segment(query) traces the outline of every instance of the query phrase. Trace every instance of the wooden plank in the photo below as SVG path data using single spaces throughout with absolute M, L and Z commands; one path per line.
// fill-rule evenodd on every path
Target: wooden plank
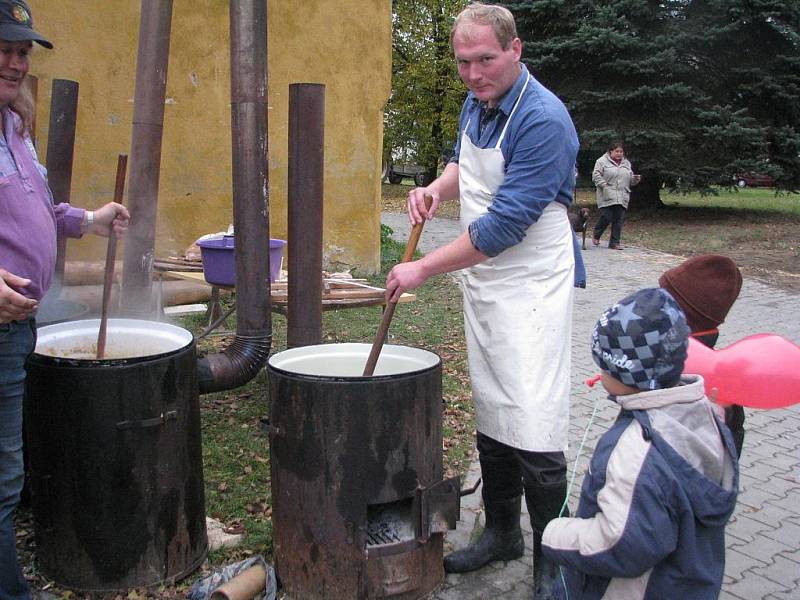
M 354 289 L 340 289 L 338 290 L 331 290 L 327 292 L 323 292 L 322 297 L 323 300 L 331 300 L 366 299 L 373 298 L 382 299 L 384 296 L 384 290 Z M 287 301 L 287 295 L 285 291 L 277 290 L 273 289 L 271 296 L 274 301 Z
M 366 288 L 359 286 L 353 286 L 343 288 L 331 289 L 323 293 L 322 301 L 324 308 L 327 304 L 345 307 L 352 303 L 360 306 L 379 305 L 384 303 L 384 288 Z M 163 273 L 168 277 L 198 282 L 207 283 L 202 272 L 192 272 L 173 270 Z M 274 303 L 287 303 L 286 282 L 272 282 L 271 287 L 271 298 Z M 416 299 L 415 294 L 404 293 L 400 299 L 400 303 L 410 302 Z M 234 290 L 233 286 L 215 286 L 225 290 Z

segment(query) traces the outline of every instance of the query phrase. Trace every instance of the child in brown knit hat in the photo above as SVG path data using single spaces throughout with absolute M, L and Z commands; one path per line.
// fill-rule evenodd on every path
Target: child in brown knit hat
M 739 294 L 742 284 L 742 275 L 734 261 L 727 257 L 719 255 L 700 255 L 688 259 L 679 265 L 663 273 L 659 279 L 659 285 L 669 291 L 684 311 L 687 322 L 694 338 L 711 348 L 715 346 L 719 333 L 718 328 L 724 321 L 729 311 Z M 725 422 L 731 430 L 738 455 L 741 455 L 744 436 L 744 410 L 741 406 L 733 405 L 725 409 Z

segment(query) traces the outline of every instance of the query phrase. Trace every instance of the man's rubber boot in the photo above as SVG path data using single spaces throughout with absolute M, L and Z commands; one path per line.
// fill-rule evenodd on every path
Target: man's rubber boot
M 460 573 L 472 571 L 480 568 L 493 561 L 501 560 L 506 561 L 521 557 L 524 552 L 524 543 L 520 526 L 521 496 L 508 500 L 492 500 L 484 499 L 485 509 L 485 527 L 478 539 L 467 547 L 449 554 L 444 559 L 444 570 L 448 573 Z
M 556 600 L 555 590 L 557 579 L 560 575 L 558 565 L 545 556 L 542 550 L 542 534 L 547 523 L 551 520 L 558 517 L 563 505 L 564 513 L 560 516 L 569 516 L 569 511 L 564 504 L 566 493 L 566 481 L 557 484 L 526 486 L 525 491 L 526 504 L 530 513 L 533 537 L 534 600 Z
M 533 547 L 534 591 L 533 600 L 556 600 L 555 590 L 559 573 L 558 565 L 546 557 L 542 550 L 542 532 L 533 531 Z

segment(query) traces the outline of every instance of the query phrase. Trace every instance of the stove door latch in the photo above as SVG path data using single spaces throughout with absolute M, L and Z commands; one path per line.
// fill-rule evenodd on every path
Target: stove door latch
M 429 487 L 418 486 L 415 493 L 416 533 L 416 540 L 423 543 L 427 542 L 431 535 L 437 533 L 444 533 L 449 530 L 455 529 L 460 516 L 460 500 L 461 494 L 459 477 L 445 479 Z

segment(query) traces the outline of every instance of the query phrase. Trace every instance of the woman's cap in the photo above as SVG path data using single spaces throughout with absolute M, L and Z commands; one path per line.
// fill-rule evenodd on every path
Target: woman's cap
M 693 332 L 715 329 L 724 321 L 729 311 L 739 294 L 742 284 L 742 275 L 734 261 L 727 257 L 719 255 L 700 255 L 688 259 L 679 265 L 663 273 L 659 280 L 659 285 L 670 292 L 683 309 L 689 326 Z
M 649 288 L 638 291 L 615 304 L 603 313 L 597 323 L 592 334 L 591 347 L 593 359 L 598 366 L 625 385 L 643 390 L 651 390 L 671 387 L 677 383 L 682 373 L 687 354 L 689 330 L 683 312 L 677 302 L 666 290 L 659 288 Z
M 27 4 L 21 0 L 0 0 L 0 40 L 11 42 L 25 41 L 29 40 L 34 41 L 49 49 L 53 48 L 52 43 L 46 39 L 40 34 L 34 31 L 31 11 Z

